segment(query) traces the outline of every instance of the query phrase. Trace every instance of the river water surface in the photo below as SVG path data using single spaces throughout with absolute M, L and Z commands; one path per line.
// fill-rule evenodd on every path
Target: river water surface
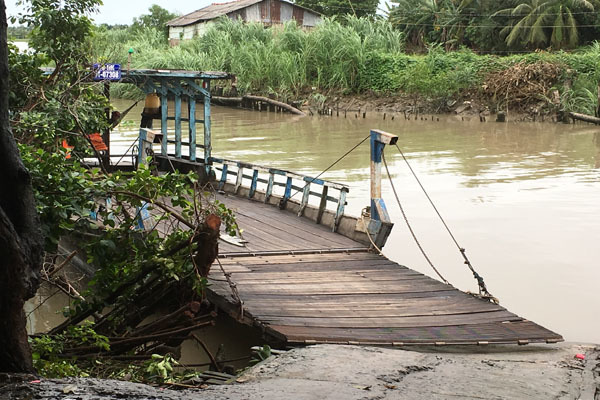
M 569 341 L 600 342 L 600 128 L 589 125 L 568 125 L 548 123 L 480 123 L 478 119 L 462 122 L 460 117 L 439 116 L 439 121 L 407 121 L 401 115 L 383 120 L 382 114 L 369 114 L 366 119 L 353 117 L 298 117 L 285 114 L 247 111 L 214 106 L 212 119 L 214 156 L 296 171 L 315 176 L 368 135 L 370 129 L 380 129 L 399 136 L 399 145 L 461 245 L 466 248 L 473 265 L 484 278 L 490 291 L 509 310 L 561 334 Z M 477 291 L 477 286 L 456 248 L 415 181 L 395 147 L 388 147 L 385 152 L 393 180 L 408 217 L 421 243 L 440 272 L 455 286 L 462 290 Z M 369 150 L 367 141 L 322 177 L 351 186 L 346 213 L 356 215 L 369 203 Z M 395 226 L 383 251 L 391 259 L 433 277 L 434 273 L 419 252 L 407 229 L 387 179 L 383 184 L 383 196 Z M 126 148 L 137 135 L 141 106 L 128 114 L 131 128 L 116 128 L 121 132 L 113 134 L 113 145 Z M 112 103 L 120 111 L 132 102 L 117 100 Z

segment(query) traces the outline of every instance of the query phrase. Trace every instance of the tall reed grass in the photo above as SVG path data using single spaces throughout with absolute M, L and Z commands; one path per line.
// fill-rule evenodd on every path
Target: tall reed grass
M 543 61 L 564 66 L 564 81 L 573 81 L 574 85 L 563 86 L 561 81 L 557 87 L 565 96 L 565 108 L 591 110 L 594 90 L 600 80 L 600 44 L 595 43 L 591 46 L 572 53 L 560 52 L 539 52 L 507 56 L 479 55 L 469 49 L 447 52 L 439 46 L 431 46 L 425 55 L 408 55 L 403 52 L 404 36 L 385 20 L 374 20 L 349 16 L 342 19 L 326 18 L 312 30 L 302 30 L 293 21 L 268 28 L 260 24 L 222 18 L 211 24 L 203 36 L 182 42 L 179 46 L 169 47 L 163 33 L 152 29 L 100 31 L 96 33 L 93 50 L 98 61 L 126 63 L 129 48 L 134 50 L 131 63 L 132 68 L 206 70 L 221 70 L 236 74 L 239 92 L 276 93 L 283 97 L 297 97 L 306 87 L 315 87 L 319 90 L 338 89 L 350 92 L 373 91 L 383 93 L 401 92 L 442 102 L 467 90 L 472 93 L 480 89 L 488 74 L 506 69 L 520 62 L 532 63 Z M 121 87 L 117 89 L 119 96 L 139 97 L 141 92 Z

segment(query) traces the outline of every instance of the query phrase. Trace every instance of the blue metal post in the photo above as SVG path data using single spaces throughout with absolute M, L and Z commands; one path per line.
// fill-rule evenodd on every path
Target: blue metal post
M 218 187 L 219 190 L 223 190 L 224 187 L 227 181 L 228 167 L 228 165 L 224 163 L 223 163 L 221 179 Z
M 168 119 L 167 121 L 168 113 L 168 106 L 167 95 L 168 91 L 167 86 L 164 80 L 161 83 L 161 132 L 163 136 L 161 144 L 161 153 L 163 156 L 167 156 L 168 144 Z
M 210 98 L 210 80 L 204 80 L 205 88 L 209 94 L 204 94 L 204 160 L 207 176 L 210 176 L 212 160 L 211 159 L 211 153 L 212 149 L 211 140 L 211 131 Z
M 259 172 L 256 168 L 253 172 L 253 174 L 249 192 L 249 198 L 253 198 L 255 194 L 257 186 L 258 176 L 258 172 Z
M 382 155 L 386 144 L 394 144 L 399 140 L 397 136 L 378 130 L 371 130 L 370 134 L 371 152 L 371 220 L 368 228 L 370 233 L 375 235 L 375 242 L 378 247 L 382 247 L 391 230 L 392 223 L 381 195 L 381 177 Z
M 195 117 L 196 107 L 196 102 L 194 96 L 189 96 L 189 155 L 190 161 L 196 161 L 196 121 Z
M 181 158 L 182 154 L 182 150 L 181 145 L 182 147 L 181 116 L 181 105 L 182 101 L 180 92 L 175 93 L 175 154 L 175 158 Z

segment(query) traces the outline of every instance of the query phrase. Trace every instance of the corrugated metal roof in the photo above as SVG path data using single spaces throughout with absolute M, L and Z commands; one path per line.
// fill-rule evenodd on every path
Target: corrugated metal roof
M 221 3 L 214 3 L 208 6 L 183 16 L 181 16 L 167 22 L 167 26 L 187 26 L 202 21 L 211 20 L 230 13 L 264 1 L 265 0 L 236 0 L 231 2 Z M 319 13 L 284 0 L 279 0 L 282 2 L 288 3 L 317 15 L 321 15 Z
M 225 3 L 215 3 L 186 15 L 174 19 L 168 22 L 166 26 L 186 26 L 201 21 L 214 19 L 240 9 L 259 3 L 264 0 L 238 0 Z

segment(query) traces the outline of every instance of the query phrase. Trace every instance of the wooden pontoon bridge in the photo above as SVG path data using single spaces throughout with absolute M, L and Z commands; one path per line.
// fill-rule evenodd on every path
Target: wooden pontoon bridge
M 419 344 L 466 344 L 479 345 L 495 343 L 524 344 L 535 342 L 553 343 L 563 340 L 561 336 L 514 314 L 499 305 L 478 298 L 396 263 L 373 251 L 373 243 L 382 248 L 392 227 L 381 194 L 380 182 L 382 153 L 385 145 L 395 143 L 397 137 L 378 131 L 371 131 L 371 213 L 358 218 L 344 215 L 348 186 L 281 170 L 213 157 L 210 130 L 210 80 L 227 78 L 227 74 L 180 71 L 130 71 L 124 81 L 137 84 L 147 92 L 159 94 L 161 100 L 160 131 L 140 128 L 138 161 L 143 162 L 149 154 L 155 154 L 160 164 L 198 170 L 207 179 L 212 179 L 219 192 L 218 199 L 235 211 L 237 223 L 243 230 L 243 240 L 224 236 L 220 242 L 219 259 L 222 268 L 215 264 L 210 272 L 209 300 L 239 321 L 261 330 L 268 341 L 279 345 L 321 343 L 402 345 Z M 195 120 L 196 100 L 203 101 L 204 118 Z M 196 126 L 203 124 L 203 138 L 198 145 Z M 182 104 L 187 104 L 189 118 L 181 118 Z M 168 120 L 175 120 L 174 133 L 167 129 Z M 170 110 L 168 98 L 173 98 L 174 110 Z M 156 136 L 162 136 L 160 144 L 154 144 Z M 201 149 L 202 157 L 196 154 Z

